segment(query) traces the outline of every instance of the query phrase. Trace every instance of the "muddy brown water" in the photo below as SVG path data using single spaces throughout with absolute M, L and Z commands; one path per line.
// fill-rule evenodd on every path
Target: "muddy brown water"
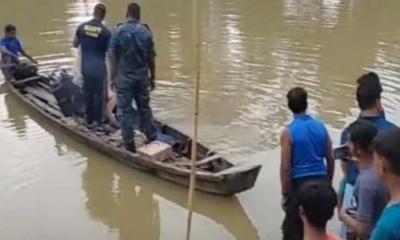
M 203 42 L 200 123 L 200 140 L 234 162 L 250 161 L 264 164 L 256 185 L 253 189 L 230 198 L 215 197 L 207 194 L 197 193 L 195 199 L 193 239 L 280 239 L 279 227 L 283 215 L 281 210 L 278 174 L 279 152 L 279 133 L 291 117 L 285 106 L 285 95 L 288 89 L 296 85 L 306 87 L 310 96 L 310 112 L 317 115 L 326 122 L 336 144 L 342 127 L 358 115 L 354 95 L 354 82 L 359 75 L 368 70 L 377 71 L 381 76 L 385 91 L 383 100 L 389 119 L 400 124 L 400 27 L 400 2 L 396 0 L 377 1 L 373 0 L 267 0 L 202 0 L 200 9 Z M 27 108 L 1 84 L 0 91 L 0 239 L 150 239 L 184 239 L 186 223 L 186 189 L 123 166 L 79 143 Z M 144 21 L 152 27 L 155 36 L 158 56 L 157 91 L 153 93 L 152 103 L 156 117 L 187 133 L 191 132 L 193 79 L 194 75 L 194 49 L 192 33 L 192 6 L 190 0 L 141 0 Z M 47 69 L 72 65 L 74 57 L 71 42 L 76 26 L 88 18 L 96 1 L 86 0 L 18 0 L 10 1 L 0 0 L 0 24 L 13 23 L 17 25 L 25 47 Z M 108 10 L 107 25 L 113 26 L 124 19 L 126 0 L 115 1 L 105 0 Z M 337 221 L 333 221 L 330 228 L 337 229 Z M 335 182 L 341 178 L 338 171 Z

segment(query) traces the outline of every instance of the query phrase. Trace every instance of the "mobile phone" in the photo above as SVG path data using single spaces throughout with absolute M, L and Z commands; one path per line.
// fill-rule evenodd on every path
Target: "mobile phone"
M 348 158 L 349 156 L 349 149 L 348 145 L 342 145 L 338 147 L 333 150 L 334 159 L 337 160 L 344 160 Z

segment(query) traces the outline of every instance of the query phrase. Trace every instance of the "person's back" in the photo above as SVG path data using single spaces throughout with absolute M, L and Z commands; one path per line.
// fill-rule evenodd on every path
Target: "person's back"
M 142 24 L 138 20 L 130 19 L 126 22 L 117 28 L 114 39 L 118 39 L 113 43 L 118 59 L 119 57 L 119 63 L 118 70 L 123 74 L 137 74 L 142 72 L 145 74 L 147 74 L 149 63 L 150 54 L 153 49 L 153 44 L 151 32 Z
M 103 25 L 101 20 L 95 18 L 91 20 L 80 25 L 78 29 L 77 34 L 79 38 L 81 49 L 81 56 L 82 68 L 84 69 L 92 67 L 95 72 L 99 64 L 102 68 L 105 67 L 105 61 L 106 53 L 108 49 L 111 36 L 111 32 Z
M 285 212 L 285 218 L 282 225 L 283 237 L 284 240 L 293 240 L 302 239 L 302 223 L 299 214 L 296 200 L 297 194 L 297 189 L 311 181 L 316 182 L 331 182 L 334 172 L 334 163 L 329 135 L 323 123 L 320 121 L 306 114 L 308 105 L 308 95 L 304 88 L 296 87 L 290 90 L 287 95 L 288 106 L 293 114 L 294 119 L 281 135 L 281 165 L 280 174 L 281 180 L 283 208 Z
M 324 160 L 327 152 L 328 136 L 327 130 L 322 122 L 308 115 L 304 114 L 305 115 L 295 115 L 295 118 L 288 128 L 292 142 L 292 154 L 293 158 L 292 169 L 292 178 L 295 179 L 314 176 L 322 176 L 326 175 L 326 168 Z

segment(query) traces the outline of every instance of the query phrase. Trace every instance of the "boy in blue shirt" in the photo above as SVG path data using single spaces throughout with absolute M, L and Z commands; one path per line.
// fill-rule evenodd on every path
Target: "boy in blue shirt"
M 374 141 L 374 146 L 373 148 L 376 168 L 379 176 L 384 182 L 388 188 L 391 196 L 390 202 L 384 211 L 373 232 L 371 239 L 374 240 L 400 240 L 400 129 L 392 129 L 390 130 L 384 131 L 378 135 Z
M 24 56 L 36 65 L 37 61 L 30 56 L 24 49 L 21 42 L 17 37 L 17 30 L 14 25 L 8 24 L 5 28 L 5 37 L 1 39 L 0 44 L 1 56 L 2 70 L 6 80 L 12 79 L 12 70 L 15 66 L 19 64 L 19 56 Z

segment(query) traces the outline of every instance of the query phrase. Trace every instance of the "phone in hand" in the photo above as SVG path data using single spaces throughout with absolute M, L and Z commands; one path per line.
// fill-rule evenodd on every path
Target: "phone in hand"
M 343 145 L 338 147 L 333 150 L 334 159 L 337 160 L 345 160 L 349 158 L 350 152 L 348 145 Z

